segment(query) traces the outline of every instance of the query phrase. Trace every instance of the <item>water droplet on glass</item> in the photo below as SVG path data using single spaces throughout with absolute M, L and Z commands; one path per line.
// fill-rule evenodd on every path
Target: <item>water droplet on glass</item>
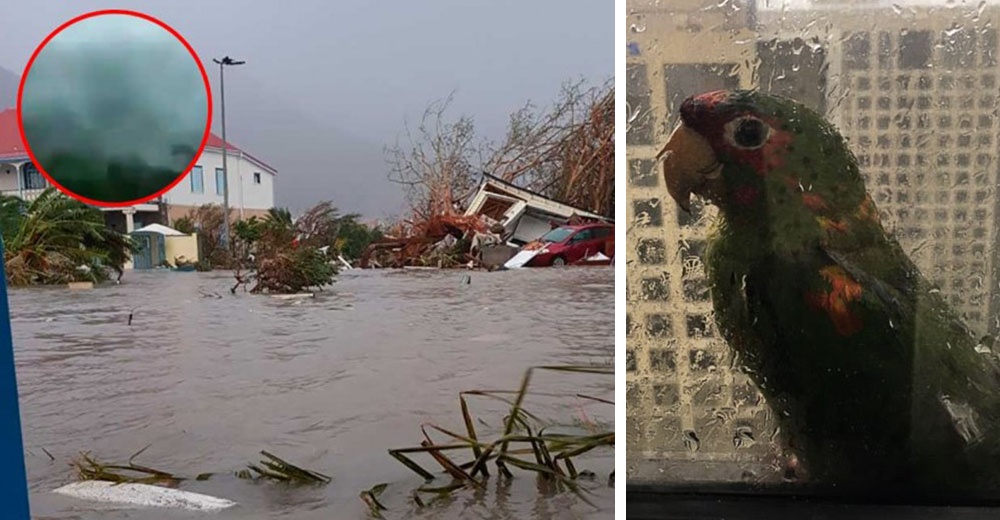
M 632 123 L 636 121 L 640 115 L 640 110 L 635 108 L 629 116 L 627 123 L 631 124 Z
M 696 433 L 692 430 L 685 430 L 683 436 L 683 441 L 685 446 L 688 451 L 693 452 L 697 452 L 700 447 L 700 441 Z
M 752 429 L 750 426 L 740 426 L 735 429 L 733 440 L 734 446 L 736 449 L 742 448 L 747 448 L 753 445 L 755 442 Z

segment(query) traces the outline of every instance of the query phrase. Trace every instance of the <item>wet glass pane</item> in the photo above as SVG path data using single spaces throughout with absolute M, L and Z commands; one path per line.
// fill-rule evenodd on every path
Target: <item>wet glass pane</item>
M 809 493 L 983 500 L 1000 497 L 1000 361 L 993 339 L 1000 331 L 1000 262 L 995 261 L 1000 213 L 997 108 L 999 3 L 865 0 L 628 1 L 628 39 L 628 70 L 642 72 L 642 82 L 630 78 L 628 96 L 640 98 L 649 116 L 628 133 L 629 203 L 627 426 L 628 482 L 666 490 Z

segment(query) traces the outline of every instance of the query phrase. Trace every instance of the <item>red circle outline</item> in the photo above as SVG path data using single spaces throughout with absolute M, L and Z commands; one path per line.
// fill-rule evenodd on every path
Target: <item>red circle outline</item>
M 19 83 L 16 108 L 18 128 L 22 142 L 29 157 L 37 170 L 58 190 L 75 199 L 94 206 L 116 208 L 142 204 L 162 196 L 177 185 L 187 177 L 202 155 L 209 139 L 213 113 L 212 91 L 204 65 L 191 45 L 181 34 L 164 22 L 150 15 L 136 11 L 117 9 L 103 9 L 77 16 L 59 26 L 41 42 L 32 54 L 25 68 Z M 204 134 L 196 154 L 188 165 L 172 183 L 150 196 L 129 201 L 115 202 L 94 200 L 75 193 L 55 181 L 39 163 L 27 141 L 23 125 L 22 110 L 23 93 L 28 74 L 40 52 L 58 34 L 72 25 L 83 20 L 102 15 L 124 15 L 133 16 L 153 23 L 166 30 L 180 41 L 195 61 L 203 80 L 207 97 L 207 116 Z

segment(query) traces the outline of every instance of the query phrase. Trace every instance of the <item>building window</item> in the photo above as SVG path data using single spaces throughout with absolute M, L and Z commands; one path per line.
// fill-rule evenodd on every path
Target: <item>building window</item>
M 627 83 L 626 96 L 627 111 L 635 117 L 629 116 L 633 122 L 627 127 L 627 136 L 629 144 L 651 144 L 654 128 L 654 123 L 651 108 L 651 94 L 647 78 L 647 66 L 640 64 L 628 64 L 626 72 Z
M 22 165 L 22 189 L 43 189 L 47 187 L 47 183 L 45 179 L 34 165 L 33 163 L 29 162 Z
M 844 63 L 846 69 L 851 70 L 869 70 L 870 40 L 869 34 L 865 32 L 857 32 L 849 35 L 845 42 Z M 867 91 L 867 86 L 860 89 Z M 867 78 L 865 78 L 865 85 L 867 85 Z
M 216 182 L 216 191 L 217 195 L 224 195 L 224 187 L 225 181 L 224 170 L 221 168 L 216 168 L 215 172 Z
M 258 185 L 261 184 L 261 174 L 258 172 L 254 172 L 253 175 L 253 183 Z
M 933 44 L 932 43 L 932 34 L 928 31 L 919 31 L 909 30 L 900 35 L 899 54 L 899 68 L 904 69 L 918 69 L 927 68 L 931 61 Z
M 190 174 L 191 190 L 192 193 L 204 193 L 204 187 L 203 170 L 201 166 L 194 166 Z

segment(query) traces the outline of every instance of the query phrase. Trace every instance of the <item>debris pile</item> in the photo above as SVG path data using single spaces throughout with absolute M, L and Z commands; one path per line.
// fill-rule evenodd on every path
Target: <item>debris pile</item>
M 471 216 L 449 214 L 433 216 L 427 220 L 415 222 L 409 221 L 405 222 L 385 238 L 371 243 L 363 254 L 360 263 L 360 268 L 381 267 L 431 266 L 450 267 L 470 261 L 468 253 L 471 242 L 471 237 L 487 233 L 485 223 L 475 215 Z
M 557 102 L 542 111 L 530 103 L 511 115 L 509 128 L 503 142 L 477 145 L 471 117 L 448 121 L 444 114 L 452 98 L 430 105 L 415 133 L 406 129 L 407 142 L 388 149 L 391 180 L 404 186 L 411 211 L 410 217 L 386 238 L 365 251 L 360 267 L 461 266 L 494 268 L 501 266 L 521 248 L 557 227 L 575 222 L 613 222 L 614 206 L 614 88 L 610 82 L 598 88 L 584 88 L 581 83 L 565 85 Z
M 612 221 L 601 215 L 561 203 L 485 173 L 478 190 L 463 214 L 452 212 L 434 215 L 424 220 L 410 219 L 389 232 L 384 239 L 371 243 L 362 256 L 360 268 L 385 267 L 456 267 L 460 266 L 494 268 L 498 267 L 515 255 L 520 248 L 535 241 L 556 227 Z

